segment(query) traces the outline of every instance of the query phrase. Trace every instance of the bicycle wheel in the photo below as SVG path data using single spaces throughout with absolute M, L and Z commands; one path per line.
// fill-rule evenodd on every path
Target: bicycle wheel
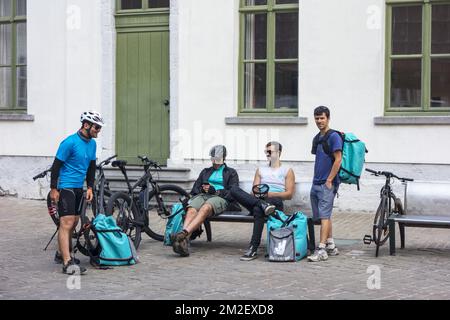
M 50 193 L 52 192 L 49 192 L 47 196 L 47 204 L 48 212 L 54 224 L 58 227 L 59 227 L 59 215 L 57 205 L 53 203 L 50 197 Z
M 373 240 L 376 245 L 376 256 L 378 256 L 379 248 L 381 246 L 386 242 L 389 236 L 389 228 L 388 230 L 387 220 L 389 216 L 388 199 L 386 196 L 383 196 L 381 200 L 374 219 L 373 228 Z
M 93 202 L 89 203 L 85 200 L 83 201 L 82 206 L 80 217 L 80 226 L 78 226 L 75 233 L 78 238 L 79 235 L 79 240 L 77 244 L 77 248 L 83 255 L 88 256 L 97 256 L 100 252 L 101 248 L 97 238 L 91 228 L 90 225 L 97 214 L 96 200 L 94 197 Z
M 130 237 L 134 244 L 136 249 L 139 247 L 141 240 L 142 227 L 143 223 L 140 218 L 140 215 L 134 203 L 128 194 L 121 192 L 117 192 L 112 195 L 108 202 L 106 213 L 108 216 L 112 215 L 115 219 L 118 226 Z
M 188 196 L 188 193 L 181 187 L 174 185 L 161 185 L 159 187 L 161 194 L 158 198 L 154 189 L 149 195 L 149 208 L 145 220 L 145 225 L 144 230 L 147 235 L 157 241 L 163 241 L 167 221 L 167 217 L 171 214 L 173 205 L 180 202 L 181 198 Z

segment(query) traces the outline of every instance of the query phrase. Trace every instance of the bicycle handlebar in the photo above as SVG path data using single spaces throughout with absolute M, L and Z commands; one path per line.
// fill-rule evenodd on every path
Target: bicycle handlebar
M 404 182 L 405 181 L 414 181 L 414 179 L 409 178 L 405 178 L 399 177 L 396 175 L 390 172 L 384 171 L 377 171 L 366 168 L 365 170 L 368 172 L 372 173 L 373 175 L 378 176 L 382 175 L 386 177 L 387 178 L 395 178 L 399 180 Z
M 157 162 L 152 160 L 145 156 L 138 156 L 138 157 L 144 164 L 152 167 L 156 169 L 162 169 Z
M 107 165 L 110 164 L 111 160 L 112 160 L 117 157 L 117 155 L 113 155 L 115 156 L 112 156 L 103 161 L 99 164 L 96 166 L 99 168 Z
M 38 179 L 44 178 L 50 171 L 51 173 L 51 169 L 48 169 L 40 173 L 32 178 L 34 181 Z

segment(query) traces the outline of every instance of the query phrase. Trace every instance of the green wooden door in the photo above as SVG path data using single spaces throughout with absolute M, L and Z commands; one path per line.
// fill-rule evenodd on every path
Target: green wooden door
M 139 164 L 138 155 L 144 155 L 165 165 L 169 156 L 169 43 L 168 14 L 152 14 L 135 17 L 131 16 L 116 17 L 117 31 L 117 58 L 116 77 L 117 81 L 116 118 L 116 151 L 120 159 L 126 160 L 131 164 Z

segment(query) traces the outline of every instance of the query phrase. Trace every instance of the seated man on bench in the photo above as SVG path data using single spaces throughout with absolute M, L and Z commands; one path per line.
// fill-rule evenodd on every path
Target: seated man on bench
M 225 163 L 227 152 L 226 147 L 222 145 L 216 145 L 210 151 L 210 155 L 212 163 L 212 167 L 202 170 L 192 189 L 191 194 L 193 197 L 188 203 L 184 224 L 184 230 L 172 236 L 173 251 L 184 257 L 189 256 L 189 240 L 192 233 L 199 228 L 208 217 L 212 215 L 218 215 L 227 210 L 240 210 L 239 206 L 233 199 L 231 195 L 230 189 L 239 185 L 239 178 L 237 172 L 232 168 L 228 167 Z
M 273 141 L 267 144 L 265 150 L 266 156 L 268 160 L 268 165 L 258 168 L 255 174 L 253 185 L 266 184 L 270 187 L 266 198 L 262 200 L 254 196 L 249 194 L 238 187 L 232 187 L 231 192 L 232 196 L 242 205 L 249 210 L 255 219 L 253 228 L 253 232 L 250 245 L 247 251 L 240 259 L 244 261 L 249 261 L 257 258 L 257 250 L 260 244 L 265 222 L 266 216 L 274 213 L 275 209 L 282 211 L 284 210 L 283 200 L 291 200 L 295 192 L 295 175 L 292 169 L 281 164 L 280 157 L 282 150 L 282 145 L 278 142 Z

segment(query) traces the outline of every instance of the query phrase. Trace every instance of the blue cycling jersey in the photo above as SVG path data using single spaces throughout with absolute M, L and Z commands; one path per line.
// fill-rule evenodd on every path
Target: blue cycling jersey
M 73 188 L 82 188 L 91 161 L 96 159 L 96 142 L 92 139 L 85 139 L 78 132 L 68 137 L 61 143 L 57 152 L 56 158 L 63 162 L 60 172 L 58 185 L 58 189 Z

